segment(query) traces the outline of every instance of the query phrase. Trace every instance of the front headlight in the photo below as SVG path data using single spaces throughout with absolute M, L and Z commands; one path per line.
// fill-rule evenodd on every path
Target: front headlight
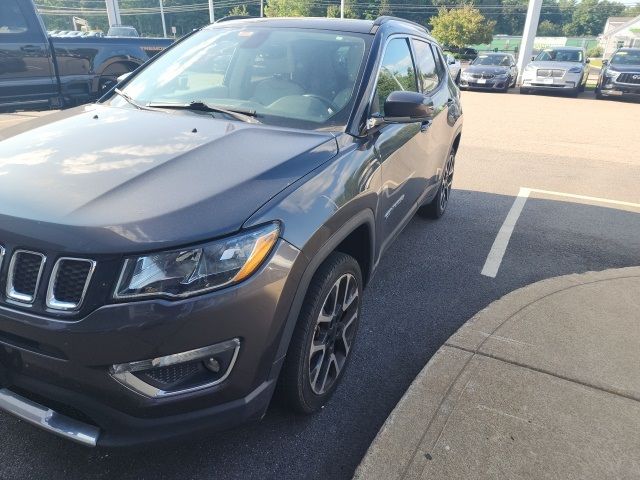
M 464 71 L 461 73 L 461 77 L 464 78 L 469 78 L 471 77 L 471 73 L 467 72 L 468 71 Z
M 617 71 L 618 70 L 613 70 L 609 68 L 605 72 L 605 76 L 606 76 L 613 79 L 617 79 L 621 72 Z
M 528 72 L 536 70 L 536 67 L 534 65 L 530 65 L 530 64 L 525 67 L 525 71 L 530 71 Z
M 573 67 L 568 70 L 569 73 L 579 74 L 577 73 L 582 73 L 582 68 L 580 67 Z
M 279 226 L 273 223 L 229 237 L 192 247 L 150 254 L 126 259 L 114 295 L 115 299 L 120 299 L 155 296 L 162 296 L 174 298 L 183 298 L 238 283 L 247 278 L 256 271 L 270 253 L 279 236 Z

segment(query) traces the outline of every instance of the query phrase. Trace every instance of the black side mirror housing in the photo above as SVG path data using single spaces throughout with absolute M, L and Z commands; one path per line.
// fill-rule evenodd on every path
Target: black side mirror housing
M 602 65 L 603 67 L 608 65 L 609 64 L 609 60 L 605 59 L 602 60 Z
M 397 123 L 410 123 L 430 121 L 433 118 L 435 111 L 432 99 L 430 97 L 418 92 L 404 91 L 393 91 L 387 98 L 384 105 L 385 116 L 375 116 L 369 119 L 366 126 L 370 129 L 384 124 Z

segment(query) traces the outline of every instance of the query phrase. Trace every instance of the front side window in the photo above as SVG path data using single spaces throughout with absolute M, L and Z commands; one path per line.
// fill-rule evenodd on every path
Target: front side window
M 17 0 L 2 0 L 0 3 L 0 35 L 5 34 L 19 34 L 27 31 L 27 22 L 18 5 Z
M 438 69 L 434 52 L 428 43 L 421 41 L 414 41 L 414 45 L 416 56 L 416 61 L 422 85 L 422 92 L 426 94 L 430 93 L 438 86 L 439 82 Z
M 138 74 L 122 90 L 138 103 L 143 105 L 204 103 L 238 111 L 251 111 L 260 122 L 300 128 L 316 129 L 346 125 L 369 39 L 364 35 L 311 29 L 246 27 L 214 27 L 203 30 L 170 49 Z M 110 102 L 117 105 L 125 105 L 123 98 L 113 97 Z
M 540 52 L 535 60 L 542 61 L 574 62 L 583 62 L 583 52 L 580 50 L 556 49 L 546 49 Z
M 394 91 L 418 91 L 416 73 L 408 42 L 406 38 L 397 38 L 390 41 L 387 46 L 381 64 L 372 107 L 372 113 L 380 113 L 384 116 L 384 103 L 389 95 Z

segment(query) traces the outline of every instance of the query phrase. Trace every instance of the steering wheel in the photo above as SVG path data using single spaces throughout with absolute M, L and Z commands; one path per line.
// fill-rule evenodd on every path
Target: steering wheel
M 309 98 L 313 98 L 318 100 L 325 104 L 328 108 L 330 114 L 332 114 L 336 113 L 339 109 L 332 101 L 325 97 L 315 94 L 305 94 L 302 96 Z

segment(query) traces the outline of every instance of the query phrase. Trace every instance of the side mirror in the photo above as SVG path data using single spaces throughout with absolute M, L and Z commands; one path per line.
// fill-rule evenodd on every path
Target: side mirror
M 456 59 L 451 55 L 447 55 L 447 61 L 449 65 L 452 65 L 456 63 Z
M 590 63 L 590 59 L 588 57 L 586 60 L 586 64 L 589 64 Z
M 531 61 L 534 61 L 536 57 L 537 56 L 533 55 L 531 57 Z
M 602 62 L 602 66 L 607 66 L 609 64 L 609 60 L 605 59 L 603 59 Z
M 431 97 L 422 94 L 417 92 L 401 91 L 393 91 L 387 98 L 384 105 L 385 117 L 378 116 L 370 118 L 366 125 L 368 129 L 387 123 L 411 123 L 428 121 L 433 118 L 435 110 Z

